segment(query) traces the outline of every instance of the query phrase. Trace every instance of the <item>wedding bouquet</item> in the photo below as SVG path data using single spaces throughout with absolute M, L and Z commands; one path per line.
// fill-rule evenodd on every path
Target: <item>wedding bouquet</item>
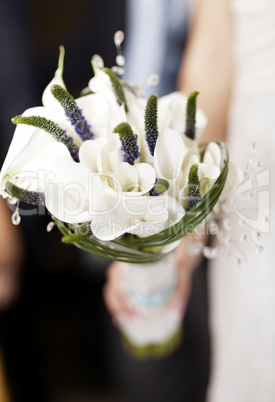
M 143 313 L 140 322 L 121 323 L 122 331 L 136 348 L 147 349 L 154 345 L 169 345 L 179 331 L 181 317 L 172 317 L 165 313 L 165 307 L 175 287 L 177 276 L 171 253 L 182 237 L 191 232 L 205 219 L 217 202 L 225 184 L 228 167 L 228 154 L 223 142 L 210 142 L 202 147 L 198 146 L 197 139 L 206 124 L 206 119 L 202 112 L 196 109 L 197 92 L 193 92 L 187 99 L 182 92 L 175 92 L 159 99 L 154 95 L 146 99 L 136 94 L 135 90 L 114 71 L 103 66 L 100 58 L 94 57 L 92 61 L 94 75 L 79 99 L 74 99 L 67 90 L 62 78 L 64 54 L 65 49 L 61 48 L 58 68 L 51 83 L 46 87 L 42 97 L 42 106 L 31 108 L 11 120 L 17 126 L 1 172 L 1 195 L 12 199 L 46 207 L 63 236 L 63 241 L 95 255 L 124 263 L 125 274 L 122 286 Z

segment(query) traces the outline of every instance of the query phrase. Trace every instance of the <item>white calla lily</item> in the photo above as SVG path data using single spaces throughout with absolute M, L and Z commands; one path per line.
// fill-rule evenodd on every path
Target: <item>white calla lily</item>
M 63 77 L 63 72 L 64 62 L 65 50 L 63 46 L 60 46 L 60 52 L 59 56 L 58 67 L 51 82 L 48 84 L 43 93 L 42 98 L 42 102 L 43 106 L 48 107 L 52 107 L 57 110 L 62 111 L 62 108 L 58 101 L 56 100 L 51 92 L 51 87 L 56 84 L 61 86 L 62 88 L 66 89 L 65 82 L 64 84 Z
M 199 153 L 197 143 L 185 136 L 180 135 L 177 131 L 166 127 L 163 132 L 159 134 L 156 145 L 154 156 L 154 164 L 156 172 L 158 178 L 164 178 L 169 184 L 168 194 L 177 199 L 179 190 L 186 185 L 188 171 L 193 164 L 199 162 Z
M 203 197 L 210 189 L 218 177 L 220 173 L 220 168 L 216 166 L 211 164 L 199 163 L 198 166 L 198 175 L 199 177 L 202 194 Z
M 86 168 L 92 172 L 98 172 L 99 170 L 99 162 L 100 156 L 101 142 L 106 143 L 105 139 L 100 141 L 99 139 L 94 139 L 96 140 L 88 140 L 84 142 L 81 146 L 79 150 L 79 157 L 80 161 Z
M 220 148 L 217 143 L 213 142 L 210 142 L 207 146 L 204 152 L 203 157 L 203 163 L 210 164 L 212 164 L 218 167 L 220 167 L 221 163 L 221 152 Z
M 128 193 L 128 196 L 143 195 L 149 192 L 153 186 L 155 182 L 156 176 L 153 167 L 148 164 L 144 163 L 136 164 L 132 166 L 127 163 L 122 162 L 115 173 L 122 192 L 124 193 Z
M 117 135 L 113 137 L 116 144 L 112 150 L 109 150 L 110 146 L 110 143 L 100 140 L 85 141 L 82 145 L 79 152 L 80 162 L 88 169 L 95 174 L 99 174 L 105 184 L 108 183 L 110 188 L 116 192 L 130 193 L 140 195 L 146 194 L 154 185 L 156 177 L 154 168 L 150 165 L 145 163 L 137 163 L 133 165 L 122 161 L 121 145 Z
M 101 213 L 96 215 L 92 220 L 91 225 L 92 231 L 96 237 L 102 240 L 112 240 L 126 233 L 131 233 L 143 237 L 158 233 L 176 223 L 181 219 L 184 214 L 184 210 L 178 202 L 169 196 L 163 196 L 155 197 L 145 196 L 139 197 L 122 194 L 120 198 L 116 198 L 110 194 L 103 196 L 105 204 L 105 213 L 102 213 L 102 204 L 101 207 Z
M 70 153 L 64 144 L 58 142 L 49 134 L 40 129 L 36 129 L 25 146 L 21 148 L 10 164 L 11 158 L 7 158 L 1 171 L 1 188 L 3 193 L 6 184 L 9 180 L 20 179 L 20 187 L 27 189 L 32 181 L 37 182 L 38 175 L 38 170 L 42 170 L 45 168 L 43 160 L 47 159 L 50 164 L 55 159 L 61 160 L 65 159 L 72 160 Z M 31 187 L 33 191 L 41 191 L 41 187 L 35 188 Z M 14 152 L 14 147 L 12 147 L 12 155 Z M 41 167 L 39 164 L 41 161 Z
M 160 98 L 159 101 L 159 127 L 162 132 L 164 127 L 169 127 L 183 134 L 185 130 L 186 118 L 186 113 L 187 97 L 181 92 L 174 92 L 170 94 Z M 207 119 L 203 112 L 199 109 L 197 109 L 196 116 L 196 140 L 199 138 L 207 123 Z
M 157 174 L 159 178 L 162 178 L 168 181 L 169 185 L 173 185 L 173 184 L 178 178 L 183 160 L 184 154 L 184 145 L 182 139 L 180 135 L 177 131 L 167 128 L 165 128 L 163 132 L 159 134 L 156 144 L 154 156 L 155 168 Z
M 95 93 L 99 93 L 103 95 L 105 101 L 108 105 L 110 110 L 116 110 L 118 106 L 117 100 L 112 87 L 112 84 L 109 77 L 103 70 L 99 68 L 93 63 L 93 67 L 95 75 L 94 76 L 89 82 L 89 87 L 91 91 Z
M 92 217 L 90 213 L 89 204 L 87 197 L 87 186 L 89 179 L 89 171 L 82 165 L 71 160 L 66 160 L 57 159 L 53 160 L 44 160 L 45 184 L 44 192 L 45 194 L 45 204 L 50 213 L 61 221 L 71 223 L 82 223 L 90 221 Z
M 60 108 L 54 108 L 52 103 L 51 107 L 46 107 L 42 106 L 30 108 L 25 111 L 22 115 L 24 117 L 38 116 L 43 117 L 54 122 L 56 122 L 61 129 L 65 130 L 67 135 L 73 138 L 75 144 L 79 146 L 82 142 L 79 136 L 75 131 L 75 130 L 65 115 L 63 108 L 59 104 Z M 18 130 L 22 130 L 24 125 L 20 123 L 17 128 Z M 36 129 L 36 127 L 32 127 L 33 133 Z
M 89 140 L 84 142 L 81 146 L 79 150 L 79 154 L 80 162 L 86 166 L 89 170 L 95 173 L 102 173 L 111 172 L 115 171 L 124 158 L 122 158 L 121 145 L 118 136 L 113 135 L 109 142 L 104 138 L 97 138 L 94 140 Z
M 22 125 L 22 127 L 18 126 L 16 127 L 13 138 L 11 143 L 3 165 L 0 174 L 1 186 L 2 190 L 5 186 L 6 181 L 4 182 L 3 183 L 3 179 L 6 175 L 8 171 L 8 169 L 17 157 L 28 143 L 35 130 L 34 131 L 33 127 Z
M 90 94 L 76 99 L 76 103 L 82 111 L 87 121 L 91 126 L 92 130 L 96 137 L 102 137 L 109 138 L 115 127 L 122 122 L 126 120 L 126 114 L 123 105 L 120 106 L 116 103 L 114 108 L 111 108 L 109 104 L 105 98 L 102 94 Z
M 188 178 L 190 167 L 197 163 L 198 168 L 198 177 L 200 185 L 201 192 L 201 196 L 204 196 L 211 188 L 218 177 L 220 173 L 220 168 L 212 164 L 199 163 L 196 156 L 192 156 L 189 160 L 185 168 L 185 174 L 184 174 L 186 178 L 184 187 L 179 187 L 178 194 L 178 198 L 181 203 L 185 209 L 188 209 L 189 200 L 188 191 Z

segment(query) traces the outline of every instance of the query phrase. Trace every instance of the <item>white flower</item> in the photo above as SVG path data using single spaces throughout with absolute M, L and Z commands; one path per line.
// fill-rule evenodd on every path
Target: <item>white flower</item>
M 23 125 L 17 127 L 17 128 L 6 159 L 2 168 L 0 177 L 1 183 L 1 194 L 6 197 L 5 188 L 6 183 L 11 180 L 16 184 L 17 181 L 21 188 L 39 192 L 44 190 L 42 184 L 39 184 L 38 173 L 44 169 L 45 161 L 46 159 L 50 167 L 54 160 L 60 160 L 67 159 L 71 161 L 71 156 L 68 150 L 64 144 L 58 142 L 50 135 L 42 130 L 37 129 L 33 132 L 32 127 Z
M 174 92 L 170 94 L 160 98 L 158 104 L 159 127 L 160 131 L 163 131 L 164 127 L 167 127 L 175 130 L 182 134 L 184 133 L 186 125 L 186 113 L 187 97 L 181 92 Z M 200 109 L 197 108 L 196 115 L 196 139 L 197 141 L 201 134 L 207 123 L 207 119 Z
M 186 209 L 187 207 L 187 202 L 182 200 L 188 200 L 188 186 L 187 184 L 189 171 L 192 165 L 198 164 L 198 173 L 203 196 L 209 190 L 220 173 L 220 147 L 216 144 L 206 149 L 203 163 L 200 163 L 200 156 L 197 142 L 179 134 L 176 130 L 165 128 L 163 132 L 159 134 L 156 145 L 154 157 L 154 164 L 157 177 L 167 180 L 169 184 L 168 194 L 172 196 L 181 202 Z
M 43 93 L 42 106 L 29 109 L 13 121 L 18 124 L 7 156 L 1 172 L 1 193 L 5 196 L 10 196 L 6 187 L 8 181 L 23 190 L 28 190 L 44 194 L 46 207 L 52 215 L 66 223 L 84 223 L 91 222 L 92 233 L 101 240 L 112 240 L 126 233 L 130 233 L 143 237 L 155 234 L 174 225 L 183 217 L 188 206 L 188 177 L 191 166 L 197 164 L 202 196 L 210 189 L 220 172 L 221 155 L 218 145 L 209 145 L 204 153 L 204 158 L 201 162 L 197 141 L 188 138 L 185 134 L 187 98 L 180 92 L 175 92 L 158 100 L 157 138 L 153 144 L 153 150 L 148 147 L 144 123 L 147 100 L 138 97 L 122 87 L 118 79 L 110 70 L 94 67 L 95 76 L 89 81 L 89 89 L 94 92 L 75 100 L 67 92 L 62 78 L 64 49 L 61 48 L 58 67 L 52 80 Z M 206 117 L 197 109 L 197 136 L 206 123 Z M 155 191 L 160 178 L 169 183 L 163 192 Z
M 96 237 L 102 240 L 112 240 L 120 236 L 125 233 L 132 233 L 142 237 L 157 233 L 177 222 L 184 214 L 184 210 L 175 200 L 168 196 L 155 197 L 146 195 L 154 185 L 156 177 L 154 168 L 150 165 L 146 163 L 138 163 L 131 165 L 125 162 L 121 162 L 117 151 L 121 153 L 119 144 L 110 149 L 110 144 L 105 141 L 101 141 L 93 140 L 84 142 L 80 149 L 80 163 L 83 163 L 93 174 L 90 178 L 88 199 L 90 206 L 90 211 L 93 216 L 91 224 L 92 231 Z
M 133 130 L 138 136 L 138 145 L 142 154 L 141 161 L 153 164 L 153 158 L 150 154 L 145 137 L 144 124 L 144 117 L 147 100 L 134 95 L 125 88 L 124 92 L 127 108 L 127 113 L 120 112 L 118 117 L 118 104 L 112 86 L 110 78 L 104 71 L 94 65 L 95 76 L 89 81 L 89 88 L 94 92 L 102 96 L 102 104 L 101 109 L 106 111 L 102 115 L 102 119 L 106 121 L 107 115 L 109 119 L 110 114 L 114 113 L 117 118 L 116 123 L 125 122 L 129 123 Z M 178 132 L 182 137 L 185 143 L 189 141 L 188 147 L 193 142 L 195 148 L 195 141 L 190 140 L 184 135 L 186 123 L 186 115 L 187 97 L 181 92 L 174 92 L 158 99 L 158 129 L 161 134 L 166 128 L 170 128 Z M 196 141 L 207 124 L 206 116 L 197 108 L 196 117 Z M 111 132 L 115 125 L 113 122 L 108 131 Z M 124 106 L 119 107 L 124 110 Z
M 126 233 L 136 234 L 140 237 L 145 237 L 159 232 L 178 222 L 184 216 L 184 210 L 177 201 L 167 195 L 158 197 L 142 195 L 137 195 L 136 191 L 133 193 L 109 191 L 108 185 L 104 186 L 99 176 L 94 177 L 93 192 L 96 187 L 96 193 L 101 195 L 98 199 L 98 203 L 93 202 L 93 214 L 96 215 L 92 218 L 91 227 L 92 231 L 96 237 L 102 240 L 112 240 Z M 90 195 L 88 200 L 92 200 L 92 195 Z

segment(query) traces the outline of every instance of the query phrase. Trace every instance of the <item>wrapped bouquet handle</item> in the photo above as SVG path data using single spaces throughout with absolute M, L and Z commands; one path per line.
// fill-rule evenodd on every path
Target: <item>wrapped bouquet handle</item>
M 118 325 L 123 335 L 124 341 L 126 345 L 134 355 L 140 358 L 150 356 L 159 357 L 174 349 L 178 344 L 181 338 L 181 325 L 182 317 L 180 312 L 170 307 L 170 302 L 177 285 L 178 275 L 175 260 L 174 251 L 159 261 L 154 263 L 139 264 L 121 263 L 120 269 L 121 279 L 121 287 L 126 293 L 129 299 L 134 306 L 137 314 L 130 317 L 126 316 L 118 317 Z

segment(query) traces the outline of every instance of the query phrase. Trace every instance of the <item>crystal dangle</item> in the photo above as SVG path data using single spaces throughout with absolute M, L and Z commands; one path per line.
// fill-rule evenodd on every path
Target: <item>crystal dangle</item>
M 52 221 L 48 223 L 46 228 L 47 232 L 51 232 L 54 226 L 55 226 L 55 222 Z
M 147 86 L 146 90 L 159 84 L 160 80 L 160 78 L 158 74 L 153 74 L 149 76 L 147 80 Z
M 12 206 L 17 205 L 15 204 L 19 201 L 15 198 L 7 198 L 7 200 L 8 204 Z
M 121 76 L 123 75 L 125 71 L 124 68 L 125 62 L 125 58 L 122 53 L 121 45 L 124 39 L 124 32 L 120 30 L 116 32 L 114 36 L 114 43 L 116 47 L 117 53 L 116 59 L 116 63 L 117 65 L 112 67 L 112 71 L 119 76 Z
M 11 219 L 13 224 L 17 226 L 19 225 L 21 221 L 21 217 L 19 213 L 19 202 L 18 202 L 15 210 L 12 215 Z

